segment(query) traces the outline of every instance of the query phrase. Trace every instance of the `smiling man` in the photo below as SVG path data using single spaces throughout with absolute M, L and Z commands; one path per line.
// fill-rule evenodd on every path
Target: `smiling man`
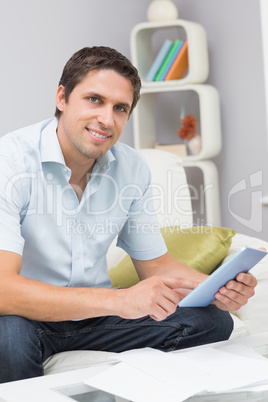
M 140 80 L 136 69 L 129 60 L 115 50 L 107 47 L 93 47 L 78 50 L 66 64 L 57 90 L 55 118 L 44 121 L 6 135 L 0 141 L 0 362 L 0 382 L 4 382 L 43 375 L 43 363 L 51 354 L 71 350 L 102 350 L 118 352 L 134 348 L 151 347 L 166 351 L 227 339 L 232 331 L 233 323 L 228 311 L 240 308 L 254 293 L 256 279 L 250 274 L 239 274 L 236 281 L 231 281 L 218 292 L 214 304 L 202 309 L 178 309 L 177 304 L 185 295 L 206 277 L 170 258 L 160 232 L 155 231 L 156 217 L 151 212 L 150 170 L 138 152 L 118 141 L 127 122 L 139 99 Z M 130 289 L 112 289 L 107 269 L 106 256 L 109 246 L 118 235 L 117 244 L 131 256 L 141 281 Z M 139 229 L 146 225 L 146 232 Z
M 118 140 L 128 119 L 133 100 L 133 92 L 131 82 L 111 69 L 106 70 L 98 70 L 90 71 L 80 83 L 76 85 L 66 101 L 65 94 L 65 87 L 61 84 L 58 89 L 56 97 L 57 110 L 61 111 L 57 131 L 58 138 L 64 157 L 67 166 L 71 169 L 72 173 L 70 184 L 76 188 L 78 197 L 80 197 L 84 190 L 88 181 L 88 176 L 93 168 L 95 161 L 104 155 Z

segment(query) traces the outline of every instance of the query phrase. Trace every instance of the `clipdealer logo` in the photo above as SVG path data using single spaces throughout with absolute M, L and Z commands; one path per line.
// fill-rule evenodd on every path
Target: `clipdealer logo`
M 263 193 L 261 187 L 263 183 L 263 175 L 261 170 L 257 172 L 250 175 L 248 179 L 244 178 L 234 185 L 229 192 L 228 197 L 228 209 L 230 213 L 235 219 L 238 222 L 244 226 L 257 232 L 261 232 L 263 227 L 262 224 L 262 208 L 261 201 Z M 233 211 L 231 205 L 231 201 L 233 197 L 238 195 L 248 197 L 248 194 L 250 194 L 250 200 L 246 199 L 250 202 L 250 213 L 249 218 L 246 218 Z
M 108 202 L 102 203 L 103 193 L 101 193 L 101 202 L 97 203 L 86 202 L 84 210 L 89 218 L 90 224 L 80 223 L 74 219 L 86 198 L 79 203 L 72 187 L 66 182 L 60 183 L 59 178 L 50 172 L 45 174 L 43 171 L 21 173 L 15 175 L 7 181 L 5 198 L 9 209 L 26 216 L 55 216 L 54 222 L 59 227 L 65 226 L 68 219 L 68 232 L 76 231 L 91 234 L 95 230 L 105 233 L 109 232 L 114 233 L 121 229 L 121 222 L 117 221 L 113 224 L 109 221 L 104 224 L 93 224 L 105 216 L 108 218 L 112 216 L 116 217 L 129 215 L 138 217 L 142 213 L 150 216 L 157 215 L 161 220 L 161 227 L 163 219 L 170 226 L 174 226 L 174 221 L 179 215 L 178 224 L 189 223 L 193 214 L 204 213 L 204 202 L 205 194 L 212 189 L 212 185 L 196 187 L 188 184 L 183 180 L 179 183 L 172 171 L 167 171 L 163 185 L 153 183 L 142 187 L 134 183 L 129 183 L 121 186 L 111 175 L 105 175 L 95 174 L 90 183 L 91 189 L 88 196 L 90 198 L 94 187 L 98 188 L 98 180 L 106 189 L 106 198 Z M 197 202 L 193 211 L 192 201 Z M 147 230 L 146 224 L 142 230 Z

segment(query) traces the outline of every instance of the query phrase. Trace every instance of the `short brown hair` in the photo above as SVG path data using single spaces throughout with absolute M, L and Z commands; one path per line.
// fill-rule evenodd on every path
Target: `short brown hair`
M 63 70 L 59 85 L 63 85 L 65 89 L 65 101 L 68 102 L 69 97 L 76 85 L 80 83 L 89 72 L 95 70 L 102 70 L 109 69 L 113 70 L 129 80 L 130 80 L 133 88 L 133 101 L 129 114 L 131 114 L 139 99 L 140 95 L 141 81 L 137 70 L 127 58 L 117 51 L 109 47 L 99 46 L 100 47 L 95 46 L 93 47 L 85 47 L 73 54 L 66 64 Z M 59 118 L 61 112 L 56 106 L 55 116 Z

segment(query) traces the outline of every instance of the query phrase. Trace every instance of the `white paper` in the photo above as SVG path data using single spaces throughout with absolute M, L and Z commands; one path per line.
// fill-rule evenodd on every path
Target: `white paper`
M 130 400 L 136 402 L 161 402 L 165 401 L 174 402 L 183 401 L 191 396 L 203 391 L 212 392 L 225 392 L 263 381 L 268 381 L 268 360 L 259 356 L 251 349 L 244 346 L 235 344 L 215 348 L 208 346 L 172 353 L 167 353 L 149 348 L 133 350 L 121 353 L 118 358 L 122 362 L 88 380 L 87 384 Z
M 191 379 L 192 375 L 205 374 L 205 372 L 199 366 L 197 370 L 192 364 L 192 361 L 189 361 L 187 354 L 182 354 L 179 359 L 179 364 L 174 358 L 172 353 L 168 353 L 150 348 L 140 349 L 132 350 L 120 353 L 117 357 L 119 361 L 122 361 L 155 378 L 161 382 L 168 382 L 177 381 L 178 384 L 188 382 L 190 381 L 191 386 Z
M 193 366 L 200 367 L 206 373 L 203 378 L 205 389 L 210 392 L 220 392 L 240 387 L 268 379 L 268 361 L 262 361 L 258 359 L 245 357 L 232 353 L 228 353 L 219 349 L 207 347 L 203 349 L 201 348 L 182 353 L 186 355 Z M 180 353 L 172 355 L 179 362 Z
M 247 347 L 243 345 L 237 344 L 233 344 L 229 345 L 226 345 L 219 348 L 216 348 L 219 350 L 249 358 L 260 360 L 267 362 L 267 359 L 263 356 L 258 353 L 257 353 L 251 348 Z
M 134 402 L 162 402 L 166 401 L 171 402 L 181 402 L 202 390 L 199 385 L 192 383 L 191 387 L 187 386 L 187 387 L 180 386 L 176 383 L 163 383 L 133 367 L 122 362 L 84 382 L 91 386 L 116 395 Z

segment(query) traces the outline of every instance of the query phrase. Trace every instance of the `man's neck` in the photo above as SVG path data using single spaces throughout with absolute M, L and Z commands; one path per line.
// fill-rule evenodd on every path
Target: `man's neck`
M 71 177 L 69 181 L 70 184 L 74 190 L 78 198 L 79 202 L 81 201 L 83 193 L 90 179 L 93 168 L 94 167 L 95 161 L 94 161 L 90 168 L 89 168 L 85 166 L 78 166 L 80 167 L 67 165 L 71 170 L 72 172 Z

